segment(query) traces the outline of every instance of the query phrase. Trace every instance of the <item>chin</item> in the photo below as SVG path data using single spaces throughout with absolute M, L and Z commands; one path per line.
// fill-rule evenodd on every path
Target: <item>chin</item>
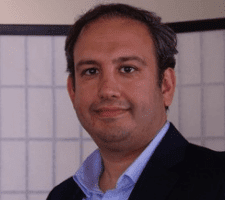
M 101 143 L 112 144 L 117 144 L 125 142 L 128 140 L 129 140 L 130 134 L 131 133 L 126 130 L 126 131 L 119 129 L 121 130 L 112 130 L 112 129 L 108 131 L 106 130 L 103 131 L 99 130 L 94 133 L 95 132 L 91 132 L 90 134 L 94 141 L 96 141 L 97 144 L 99 140 Z

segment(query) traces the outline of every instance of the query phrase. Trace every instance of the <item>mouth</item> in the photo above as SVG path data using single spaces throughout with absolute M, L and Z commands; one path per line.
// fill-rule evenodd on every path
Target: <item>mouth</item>
M 96 114 L 101 118 L 114 118 L 118 117 L 122 115 L 128 111 L 127 109 L 115 109 L 103 108 L 105 109 L 100 109 L 96 111 Z

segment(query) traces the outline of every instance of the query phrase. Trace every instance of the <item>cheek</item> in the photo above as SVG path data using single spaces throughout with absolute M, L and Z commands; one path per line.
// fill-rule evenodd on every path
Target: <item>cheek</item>
M 154 109 L 157 103 L 157 96 L 156 87 L 153 81 L 141 81 L 137 83 L 136 83 L 134 88 L 135 88 L 133 92 L 133 99 L 135 99 L 139 117 L 143 118 L 141 119 L 154 115 Z
M 86 91 L 85 89 L 80 87 L 81 88 L 77 88 L 76 93 L 75 100 L 74 105 L 75 103 L 75 107 L 78 112 L 82 111 L 80 110 L 88 109 L 88 105 L 89 105 L 91 98 L 92 100 L 91 96 L 90 91 Z
M 133 91 L 129 91 L 133 94 L 133 96 L 137 101 L 138 102 L 144 102 L 148 101 L 150 96 L 152 92 L 152 87 L 151 89 L 152 85 L 148 82 L 144 81 L 138 81 L 140 82 L 136 82 L 133 86 Z
M 131 98 L 130 99 L 132 102 L 134 108 L 134 112 L 137 117 L 142 117 L 143 113 L 145 113 L 146 109 L 148 109 L 149 99 L 149 87 L 147 87 L 147 84 L 143 81 L 139 81 L 132 85 L 132 91 L 131 89 L 127 90 L 127 94 L 129 94 Z
M 91 99 L 87 96 L 90 96 L 84 93 L 80 93 L 77 97 L 75 101 L 76 102 L 75 105 L 76 107 L 75 108 L 77 116 L 82 125 L 85 126 L 85 125 L 90 119 L 89 113 L 90 103 L 91 105 L 90 100 Z

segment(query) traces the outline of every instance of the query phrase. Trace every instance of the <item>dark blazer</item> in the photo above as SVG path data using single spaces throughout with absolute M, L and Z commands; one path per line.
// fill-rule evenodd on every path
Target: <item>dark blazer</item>
M 216 152 L 203 147 L 191 144 L 186 140 L 183 137 L 171 123 L 170 128 L 156 149 L 150 160 L 148 162 L 137 182 L 128 200 L 142 200 L 146 199 L 155 200 L 225 200 L 225 152 Z M 47 200 L 81 200 L 85 196 L 73 179 L 72 177 L 71 177 L 54 188 L 50 193 Z

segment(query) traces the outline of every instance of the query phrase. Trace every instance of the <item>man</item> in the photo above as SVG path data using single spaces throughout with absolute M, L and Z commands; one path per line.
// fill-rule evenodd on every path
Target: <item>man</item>
M 118 4 L 101 5 L 90 11 L 80 18 L 74 25 L 66 41 L 66 51 L 69 75 L 67 85 L 69 94 L 75 110 L 81 123 L 93 139 L 99 148 L 88 157 L 75 175 L 54 188 L 46 200 L 99 199 L 152 199 L 156 200 L 171 199 L 205 199 L 225 199 L 225 188 L 224 163 L 220 154 L 211 150 L 188 143 L 167 119 L 166 111 L 172 102 L 176 84 L 174 68 L 175 64 L 176 44 L 176 35 L 166 26 L 160 22 L 160 18 L 149 12 L 126 5 Z

